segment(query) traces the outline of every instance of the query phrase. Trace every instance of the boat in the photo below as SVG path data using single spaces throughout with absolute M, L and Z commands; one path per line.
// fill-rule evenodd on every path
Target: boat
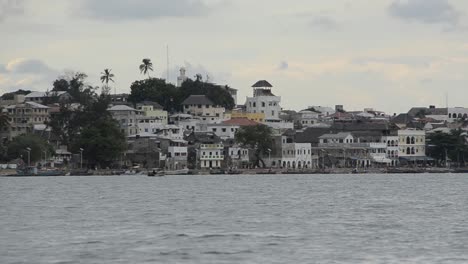
M 156 177 L 156 176 L 160 177 L 168 175 L 188 175 L 190 172 L 188 168 L 184 169 L 176 170 L 174 170 L 155 171 L 155 170 L 148 172 L 147 176 L 152 177 Z
M 67 172 L 66 172 L 62 170 L 51 169 L 47 170 L 48 169 L 43 169 L 39 170 L 38 168 L 34 167 L 24 167 L 26 168 L 21 168 L 17 169 L 16 174 L 17 175 L 8 175 L 11 176 L 25 177 L 32 176 L 66 176 Z

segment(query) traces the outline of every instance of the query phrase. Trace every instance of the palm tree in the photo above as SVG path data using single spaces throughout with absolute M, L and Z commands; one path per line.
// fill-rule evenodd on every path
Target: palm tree
M 107 92 L 109 91 L 109 87 L 108 85 L 109 81 L 110 81 L 114 82 L 113 78 L 116 76 L 112 73 L 111 74 L 111 69 L 106 69 L 108 68 L 104 69 L 104 72 L 101 72 L 101 76 L 100 78 L 102 83 L 105 83 L 105 87 L 106 87 L 105 91 Z M 114 93 L 116 93 L 116 90 L 114 90 Z
M 146 74 L 148 74 L 148 78 L 150 78 L 149 71 L 153 71 L 153 65 L 150 58 L 146 58 L 142 60 L 142 63 L 139 67 L 141 73 L 145 75 Z

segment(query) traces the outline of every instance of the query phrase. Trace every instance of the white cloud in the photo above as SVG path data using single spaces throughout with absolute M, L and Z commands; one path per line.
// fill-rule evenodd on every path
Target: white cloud
M 82 8 L 85 14 L 95 19 L 100 20 L 120 21 L 125 20 L 136 20 L 153 19 L 165 17 L 183 17 L 200 16 L 208 14 L 211 8 L 201 0 L 137 0 L 98 0 L 83 0 Z
M 430 24 L 440 24 L 453 27 L 459 25 L 460 13 L 450 4 L 448 0 L 394 0 L 388 8 L 388 12 L 394 17 L 408 21 L 412 21 Z
M 24 1 L 22 0 L 0 0 L 0 22 L 4 21 L 7 17 L 23 13 L 24 9 L 23 5 Z

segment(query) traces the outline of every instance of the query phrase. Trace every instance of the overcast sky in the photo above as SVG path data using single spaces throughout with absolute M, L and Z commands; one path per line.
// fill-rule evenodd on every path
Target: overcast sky
M 186 66 L 190 76 L 200 73 L 210 76 L 212 81 L 239 89 L 239 103 L 244 103 L 246 96 L 251 94 L 251 85 L 262 78 L 273 83 L 274 93 L 282 97 L 282 107 L 300 110 L 310 105 L 327 105 L 344 104 L 347 110 L 356 110 L 370 107 L 391 113 L 406 111 L 412 106 L 446 105 L 445 94 L 449 93 L 449 106 L 468 106 L 468 1 L 460 0 L 208 0 L 0 0 L 0 92 L 8 92 L 19 88 L 43 91 L 48 89 L 55 78 L 67 71 L 81 71 L 88 74 L 90 84 L 99 85 L 99 73 L 105 68 L 111 68 L 116 77 L 117 92 L 129 92 L 130 83 L 141 77 L 138 68 L 142 58 L 151 58 L 155 66 L 153 75 L 166 77 L 166 46 L 169 46 L 170 61 L 169 80 L 174 83 L 179 66 Z

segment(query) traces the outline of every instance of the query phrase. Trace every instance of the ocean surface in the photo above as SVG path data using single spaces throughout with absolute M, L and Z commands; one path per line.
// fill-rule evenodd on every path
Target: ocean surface
M 141 176 L 119 177 L 72 177 L 0 178 L 0 263 L 236 263 L 468 263 L 468 175 L 442 174 L 422 175 L 307 175 L 211 176 L 172 176 L 153 178 Z

